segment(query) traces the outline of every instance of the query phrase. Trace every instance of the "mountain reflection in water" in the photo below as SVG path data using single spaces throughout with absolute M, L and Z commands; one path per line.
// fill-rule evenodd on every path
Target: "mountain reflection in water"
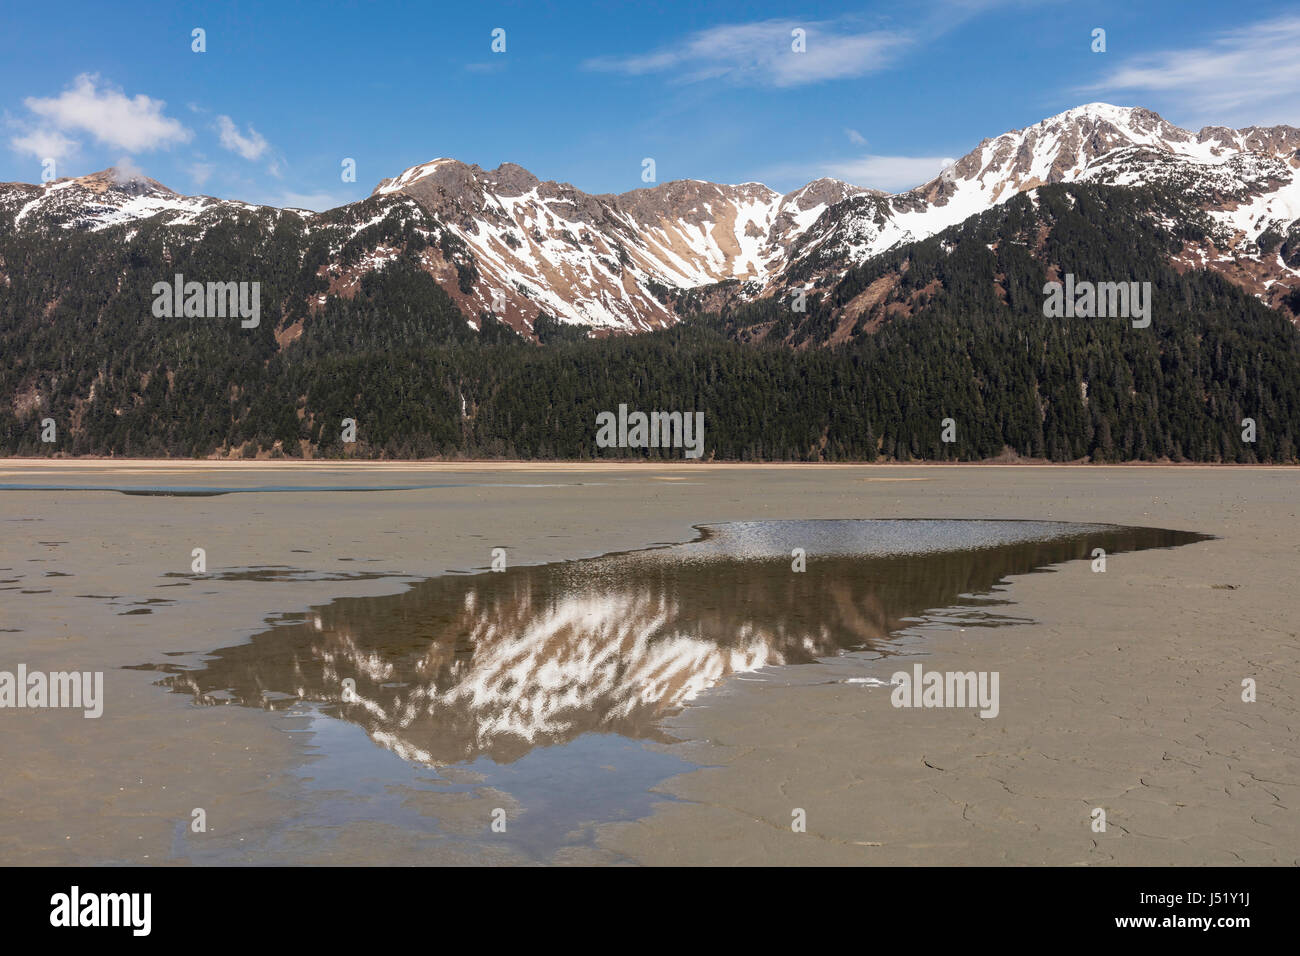
M 1006 521 L 862 521 L 759 521 L 713 526 L 690 544 L 564 563 L 426 580 L 395 596 L 338 599 L 299 621 L 292 618 L 237 646 L 221 649 L 193 670 L 160 665 L 173 673 L 162 683 L 205 704 L 233 703 L 282 710 L 301 700 L 327 704 L 327 712 L 359 725 L 378 743 L 408 760 L 436 767 L 487 756 L 500 763 L 515 760 L 534 747 L 564 743 L 590 731 L 662 739 L 655 722 L 729 675 L 768 666 L 804 663 L 852 648 L 888 653 L 890 637 L 928 611 L 1004 603 L 985 597 L 1002 579 L 1071 559 L 1185 544 L 1207 537 L 1193 533 L 1118 526 Z M 806 572 L 791 571 L 793 548 L 807 550 Z M 1008 620 L 978 613 L 964 625 L 997 624 Z M 347 679 L 355 682 L 355 699 L 343 699 Z

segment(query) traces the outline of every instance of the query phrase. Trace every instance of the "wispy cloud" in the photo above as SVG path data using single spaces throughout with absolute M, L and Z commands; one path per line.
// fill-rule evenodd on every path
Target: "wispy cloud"
M 796 162 L 779 164 L 760 170 L 754 179 L 782 189 L 795 188 L 819 178 L 828 177 L 842 180 L 851 184 L 892 193 L 901 192 L 926 183 L 955 161 L 952 157 L 881 155 L 870 154 L 857 157 L 819 162 Z
M 858 185 L 890 192 L 900 192 L 929 181 L 954 162 L 952 157 L 926 157 L 866 155 L 853 159 L 827 163 L 819 175 L 826 175 Z
M 737 84 L 786 88 L 866 75 L 884 69 L 914 41 L 908 34 L 886 30 L 860 30 L 847 21 L 802 21 L 794 19 L 773 19 L 757 22 L 717 26 L 690 34 L 676 43 L 648 53 L 623 56 L 605 56 L 587 60 L 582 66 L 591 70 L 638 75 L 666 73 L 679 83 L 719 80 Z M 795 31 L 802 31 L 802 53 L 795 50 L 799 44 Z
M 858 130 L 847 128 L 844 131 L 849 140 L 854 144 L 860 146 L 867 146 L 867 141 Z
M 56 130 L 37 128 L 11 138 L 10 144 L 13 149 L 33 156 L 40 160 L 52 159 L 59 161 L 67 158 L 76 152 L 80 144 Z
M 203 188 L 210 178 L 215 170 L 215 166 L 210 163 L 196 161 L 187 167 L 187 172 L 189 173 L 194 184 L 198 188 Z
M 271 204 L 284 208 L 292 208 L 305 209 L 318 212 L 338 207 L 353 200 L 327 193 L 306 193 L 284 192 Z
M 37 134 L 45 138 L 46 145 L 71 142 L 57 139 L 58 131 L 85 131 L 102 144 L 130 152 L 164 149 L 191 140 L 193 133 L 178 121 L 164 114 L 165 102 L 141 94 L 131 97 L 101 82 L 97 74 L 82 74 L 76 78 L 71 88 L 55 97 L 28 97 L 23 102 L 42 122 Z
M 115 181 L 122 183 L 132 182 L 145 178 L 144 172 L 130 156 L 122 156 L 115 162 L 113 168 Z
M 1264 122 L 1275 121 L 1297 123 L 1300 113 L 1300 15 L 1288 15 L 1224 31 L 1202 46 L 1167 50 L 1125 60 L 1096 84 L 1081 88 L 1088 93 L 1101 91 L 1158 97 L 1163 102 L 1146 104 L 1172 108 L 1195 120 L 1218 123 Z
M 222 146 L 250 161 L 259 159 L 269 148 L 269 144 L 265 138 L 249 125 L 248 136 L 244 135 L 238 126 L 229 116 L 219 115 L 216 119 L 216 125 Z

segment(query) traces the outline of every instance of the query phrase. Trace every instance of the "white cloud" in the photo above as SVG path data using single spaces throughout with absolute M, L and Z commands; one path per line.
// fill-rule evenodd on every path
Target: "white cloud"
M 255 160 L 261 157 L 269 147 L 268 141 L 250 126 L 249 135 L 245 136 L 229 116 L 219 115 L 216 120 L 221 144 L 225 148 L 237 153 L 247 160 Z
M 826 175 L 865 187 L 879 189 L 888 192 L 900 192 L 928 182 L 956 160 L 950 157 L 920 157 L 868 155 L 859 158 L 826 164 L 817 175 Z
M 115 183 L 129 183 L 146 178 L 143 171 L 130 156 L 124 156 L 119 158 L 113 166 Z
M 853 144 L 861 146 L 867 146 L 867 141 L 858 130 L 847 128 L 844 131 L 846 135 Z
M 795 189 L 817 179 L 827 177 L 841 180 L 851 184 L 892 193 L 902 192 L 930 181 L 955 162 L 954 158 L 935 156 L 894 156 L 870 154 L 836 160 L 779 163 L 757 170 L 751 178 L 783 191 Z
M 201 189 L 209 180 L 215 168 L 214 164 L 203 162 L 196 162 L 187 167 L 187 169 L 196 187 Z
M 1175 109 L 1195 121 L 1209 123 L 1296 122 L 1300 107 L 1300 16 L 1289 15 L 1224 31 L 1203 46 L 1162 51 L 1125 60 L 1097 83 L 1081 89 L 1085 92 L 1108 91 L 1148 94 L 1164 102 L 1146 104 Z
M 190 141 L 193 134 L 178 121 L 164 115 L 165 102 L 141 94 L 131 97 L 106 85 L 100 88 L 98 74 L 82 74 L 76 78 L 72 87 L 56 97 L 45 98 L 31 97 L 24 99 L 25 106 L 58 130 L 82 130 L 89 133 L 100 143 L 132 152 L 165 149 L 177 143 Z
M 857 77 L 885 69 L 901 51 L 913 43 L 911 37 L 903 33 L 881 30 L 856 32 L 846 21 L 803 21 L 791 19 L 775 19 L 758 22 L 718 26 L 699 31 L 670 46 L 641 55 L 596 57 L 583 63 L 587 69 L 636 75 L 670 72 L 680 82 L 723 80 L 740 84 L 777 87 L 794 87 L 830 80 Z M 793 52 L 793 30 L 805 30 L 806 45 L 805 52 Z
M 319 212 L 338 207 L 353 200 L 339 197 L 326 193 L 319 193 L 305 194 L 293 192 L 284 192 L 275 204 L 283 208 L 298 208 Z
M 34 156 L 43 161 L 47 159 L 63 160 L 73 154 L 80 144 L 56 130 L 45 128 L 39 128 L 18 136 L 10 140 L 11 148 Z

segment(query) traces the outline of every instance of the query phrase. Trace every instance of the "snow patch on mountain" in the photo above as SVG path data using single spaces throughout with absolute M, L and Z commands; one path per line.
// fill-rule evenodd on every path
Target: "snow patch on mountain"
M 567 183 L 544 181 L 512 162 L 488 170 L 445 157 L 422 163 L 380 182 L 371 196 L 384 201 L 378 209 L 358 203 L 322 214 L 177 194 L 153 180 L 112 170 L 41 185 L 0 185 L 0 221 L 16 229 L 101 230 L 148 220 L 190 229 L 187 242 L 231 214 L 297 215 L 312 229 L 330 229 L 331 256 L 404 204 L 425 237 L 446 229 L 456 240 L 454 253 L 421 258 L 478 327 L 477 312 L 504 309 L 503 318 L 518 329 L 528 329 L 539 314 L 613 331 L 643 331 L 677 322 L 679 299 L 688 291 L 730 281 L 733 298 L 780 294 L 783 288 L 825 284 L 876 254 L 941 232 L 1016 196 L 1055 183 L 1085 182 L 1120 187 L 1160 183 L 1178 190 L 1217 225 L 1214 261 L 1225 255 L 1257 259 L 1267 267 L 1266 289 L 1281 277 L 1295 277 L 1300 257 L 1272 250 L 1273 238 L 1300 235 L 1300 130 L 1287 126 L 1183 130 L 1148 110 L 1093 102 L 985 141 L 923 186 L 894 195 L 822 178 L 784 195 L 756 182 L 727 185 L 684 179 L 616 194 L 590 195 Z M 396 251 L 372 247 L 338 273 L 387 267 Z

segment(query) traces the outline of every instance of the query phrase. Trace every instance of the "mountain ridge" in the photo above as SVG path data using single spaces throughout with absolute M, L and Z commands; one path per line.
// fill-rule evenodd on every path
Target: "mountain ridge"
M 588 194 L 566 182 L 544 181 L 517 163 L 505 162 L 490 170 L 443 156 L 379 181 L 369 198 L 320 213 L 176 193 L 154 180 L 110 169 L 40 185 L 0 184 L 0 220 L 15 230 L 41 227 L 96 231 L 152 219 L 177 228 L 193 227 L 198 239 L 223 220 L 249 214 L 301 218 L 308 227 L 353 216 L 362 230 L 404 201 L 413 201 L 451 235 L 456 250 L 426 255 L 426 269 L 441 283 L 474 328 L 488 312 L 529 336 L 540 315 L 604 332 L 640 332 L 672 325 L 704 300 L 734 302 L 815 292 L 886 250 L 923 239 L 1019 195 L 1053 183 L 1090 182 L 1123 187 L 1152 180 L 1176 185 L 1218 224 L 1210 239 L 1173 254 L 1184 267 L 1218 270 L 1273 307 L 1281 307 L 1300 280 L 1300 129 L 1291 126 L 1181 129 L 1148 109 L 1091 102 L 983 141 L 932 179 L 903 192 L 887 193 L 824 177 L 784 194 L 757 182 L 729 185 L 685 178 L 616 193 Z M 377 249 L 358 263 L 323 262 L 318 268 L 330 291 L 345 295 L 367 271 L 384 268 L 393 250 Z M 721 299 L 710 290 L 725 286 Z
M 308 219 L 272 209 L 170 227 L 160 215 L 96 232 L 58 229 L 58 245 L 47 231 L 0 234 L 0 452 L 61 456 L 622 458 L 628 450 L 600 448 L 593 425 L 601 411 L 620 406 L 703 412 L 705 458 L 739 460 L 1295 461 L 1300 444 L 1300 334 L 1285 318 L 1210 269 L 1176 269 L 1169 252 L 1210 236 L 1213 223 L 1170 186 L 1111 187 L 1094 183 L 1057 183 L 1026 192 L 927 239 L 892 248 L 812 291 L 802 313 L 775 295 L 717 308 L 681 301 L 685 321 L 643 334 L 592 338 L 549 317 L 537 317 L 530 342 L 484 311 L 472 323 L 448 290 L 475 289 L 473 255 L 453 230 L 410 197 L 376 197 Z M 1043 285 L 1064 273 L 1152 284 L 1153 322 L 1139 331 L 1128 320 L 1044 318 Z M 260 276 L 261 323 L 253 326 L 206 312 L 158 317 L 150 307 L 153 284 L 180 273 L 189 281 Z M 955 442 L 940 438 L 943 417 L 959 422 Z M 1260 423 L 1257 444 L 1241 433 L 1245 419 Z M 661 447 L 651 458 L 681 455 Z

